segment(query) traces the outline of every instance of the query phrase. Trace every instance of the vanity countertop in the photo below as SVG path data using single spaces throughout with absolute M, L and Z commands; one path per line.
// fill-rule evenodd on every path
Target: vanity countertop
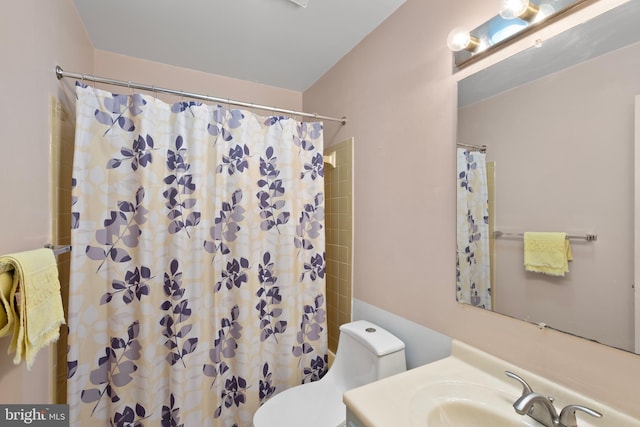
M 456 340 L 453 340 L 450 357 L 347 391 L 342 398 L 348 409 L 366 427 L 428 426 L 427 419 L 428 407 L 424 406 L 424 414 L 421 414 L 423 401 L 418 396 L 425 396 L 424 392 L 435 385 L 438 389 L 437 399 L 444 398 L 447 391 L 462 387 L 475 388 L 481 391 L 472 397 L 468 396 L 463 397 L 468 399 L 483 395 L 482 389 L 492 391 L 497 397 L 491 404 L 520 418 L 510 406 L 522 394 L 522 387 L 503 373 L 508 370 L 527 380 L 535 392 L 554 397 L 554 404 L 558 411 L 568 404 L 577 404 L 586 406 L 604 414 L 603 418 L 598 419 L 578 413 L 578 427 L 640 427 L 640 420 L 633 418 L 564 387 Z M 522 416 L 521 425 L 535 427 L 540 425 L 528 417 Z

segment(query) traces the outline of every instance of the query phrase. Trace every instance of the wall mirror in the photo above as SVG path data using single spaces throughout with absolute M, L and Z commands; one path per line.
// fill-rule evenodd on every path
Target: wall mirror
M 459 81 L 458 88 L 458 234 L 457 297 L 459 301 L 531 322 L 538 323 L 610 346 L 639 353 L 634 334 L 640 331 L 640 317 L 634 304 L 634 167 L 635 133 L 640 126 L 635 117 L 636 98 L 640 90 L 640 1 L 629 1 L 544 42 Z M 525 271 L 523 232 L 566 232 L 571 238 L 572 261 L 565 276 L 553 276 Z M 468 193 L 486 191 L 489 201 L 487 213 L 474 212 L 473 202 L 461 201 Z M 487 170 L 486 188 L 470 173 Z M 469 243 L 483 240 L 480 244 L 469 249 Z M 483 156 L 475 147 L 486 146 Z M 597 240 L 589 240 L 588 235 L 597 236 Z

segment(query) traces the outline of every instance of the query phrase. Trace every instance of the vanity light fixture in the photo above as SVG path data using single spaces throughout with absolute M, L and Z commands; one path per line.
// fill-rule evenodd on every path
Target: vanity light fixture
M 454 72 L 481 59 L 503 47 L 580 9 L 599 0 L 502 0 L 502 8 L 499 14 L 473 30 L 469 31 L 461 27 L 454 28 L 447 37 L 447 45 L 453 53 L 454 63 Z

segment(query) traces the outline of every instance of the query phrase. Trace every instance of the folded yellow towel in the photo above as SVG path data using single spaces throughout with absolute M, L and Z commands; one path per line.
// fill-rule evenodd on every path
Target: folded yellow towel
M 569 271 L 568 262 L 572 260 L 571 248 L 566 233 L 560 232 L 526 232 L 524 235 L 524 263 L 526 271 L 536 272 L 556 276 L 563 276 Z
M 59 327 L 65 323 L 56 260 L 53 252 L 49 249 L 45 248 L 8 255 L 0 257 L 0 263 L 13 265 L 13 281 L 10 293 L 10 304 L 13 304 L 13 294 L 20 293 L 16 298 L 17 309 L 12 342 L 8 352 L 15 351 L 14 363 L 18 364 L 22 360 L 26 361 L 28 370 L 32 366 L 37 352 L 45 346 L 58 340 L 59 334 Z
M 16 316 L 15 309 L 12 303 L 14 299 L 12 292 L 13 288 L 13 275 L 10 271 L 0 273 L 0 338 L 13 332 L 14 325 Z

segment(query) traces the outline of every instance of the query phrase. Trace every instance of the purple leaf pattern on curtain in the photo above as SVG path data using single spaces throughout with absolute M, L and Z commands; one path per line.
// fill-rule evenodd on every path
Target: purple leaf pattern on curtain
M 259 266 L 259 280 L 262 286 L 259 289 L 256 295 L 260 298 L 258 303 L 255 308 L 259 311 L 260 327 L 261 329 L 260 340 L 264 341 L 272 336 L 277 342 L 277 335 L 285 332 L 287 328 L 287 320 L 275 320 L 282 316 L 283 310 L 280 306 L 282 302 L 282 297 L 280 293 L 280 288 L 276 285 L 278 278 L 275 274 L 275 265 L 271 260 L 270 252 L 266 252 L 263 256 L 263 262 Z
M 135 409 L 126 405 L 121 413 L 116 411 L 111 425 L 118 427 L 143 426 L 143 423 L 140 421 L 147 418 L 145 409 L 141 404 L 136 404 Z
M 131 96 L 113 94 L 112 96 L 103 98 L 103 109 L 96 109 L 94 112 L 95 119 L 102 124 L 108 126 L 104 132 L 105 136 L 116 125 L 125 132 L 134 132 L 135 126 L 131 118 L 126 116 L 127 112 L 134 116 L 140 115 L 143 111 L 142 107 L 147 103 L 143 96 L 139 94 L 135 94 Z
M 489 248 L 489 218 L 488 193 L 486 169 L 486 157 L 484 153 L 468 151 L 460 148 L 457 151 L 457 221 L 456 296 L 458 301 L 487 309 L 492 308 Z
M 264 363 L 262 370 L 262 376 L 259 383 L 259 392 L 260 403 L 264 402 L 274 394 L 277 388 L 273 386 L 272 379 L 272 373 L 269 369 L 268 363 Z
M 309 250 L 314 249 L 313 242 L 320 234 L 323 229 L 324 214 L 323 201 L 323 193 L 318 193 L 314 198 L 314 202 L 305 204 L 304 209 L 300 214 L 299 220 L 299 224 L 296 228 L 296 237 L 294 240 L 296 247 L 302 250 Z
M 210 228 L 210 235 L 213 240 L 205 240 L 204 245 L 204 249 L 209 253 L 214 254 L 214 259 L 217 251 L 224 255 L 230 253 L 229 246 L 224 242 L 233 242 L 237 239 L 237 234 L 241 229 L 238 223 L 243 221 L 245 210 L 240 204 L 242 200 L 242 191 L 239 189 L 232 194 L 230 202 L 223 202 L 219 215 L 214 221 L 214 226 Z
M 171 107 L 171 112 L 174 113 L 180 113 L 188 110 L 191 114 L 194 118 L 195 116 L 194 110 L 192 110 L 192 107 L 202 106 L 202 103 L 195 101 L 181 101 L 183 102 L 174 103 Z
M 216 169 L 218 173 L 222 173 L 225 169 L 229 175 L 233 175 L 236 171 L 243 172 L 248 168 L 249 163 L 247 158 L 251 154 L 247 145 L 241 146 L 237 145 L 230 148 L 228 155 L 223 156 L 221 164 Z
M 293 346 L 292 353 L 297 357 L 314 352 L 314 348 L 311 344 L 318 340 L 324 330 L 323 325 L 326 320 L 326 311 L 322 308 L 324 305 L 324 295 L 318 295 L 315 299 L 313 305 L 304 305 L 304 311 L 300 325 L 300 329 L 297 335 L 297 345 Z M 320 365 L 317 358 L 311 361 L 310 367 L 304 369 L 305 375 L 302 379 L 302 383 L 307 382 L 321 378 L 327 370 L 326 363 L 328 360 L 326 354 L 324 359 L 320 359 Z
M 118 202 L 118 210 L 111 210 L 108 218 L 105 218 L 103 223 L 104 228 L 100 229 L 95 232 L 95 238 L 98 243 L 106 247 L 86 246 L 86 254 L 90 259 L 102 261 L 97 269 L 100 270 L 108 258 L 117 263 L 123 263 L 131 260 L 128 250 L 118 245 L 123 245 L 129 248 L 137 247 L 139 237 L 142 232 L 139 226 L 146 222 L 147 209 L 142 206 L 142 202 L 145 194 L 144 190 L 141 186 L 135 193 L 135 202 L 121 201 Z
M 302 150 L 307 151 L 311 151 L 315 150 L 314 141 L 318 138 L 322 131 L 322 126 L 318 123 L 310 123 L 300 122 L 296 127 L 296 133 L 293 137 L 294 144 Z
M 238 322 L 240 310 L 237 305 L 232 308 L 229 318 L 223 318 L 218 332 L 218 336 L 214 342 L 214 346 L 209 353 L 209 357 L 213 364 L 205 364 L 203 367 L 204 374 L 209 377 L 213 377 L 212 388 L 218 379 L 218 388 L 220 391 L 220 397 L 219 404 L 214 413 L 214 417 L 219 418 L 224 410 L 234 406 L 238 407 L 245 402 L 245 396 L 244 392 L 247 387 L 246 380 L 241 377 L 233 375 L 229 365 L 224 361 L 235 357 L 238 346 L 237 342 L 241 337 L 242 326 Z M 220 385 L 224 380 L 224 386 Z
M 310 176 L 312 180 L 316 179 L 324 176 L 324 158 L 322 154 L 319 153 L 313 156 L 310 163 L 305 163 L 304 168 L 301 174 L 301 180 L 306 176 Z
M 169 225 L 169 233 L 174 234 L 182 230 L 190 237 L 188 229 L 196 226 L 200 223 L 201 213 L 194 210 L 198 199 L 191 197 L 196 190 L 196 186 L 193 180 L 193 176 L 189 173 L 191 166 L 186 160 L 186 156 L 187 150 L 184 144 L 182 136 L 178 136 L 175 141 L 175 149 L 168 150 L 167 161 L 166 160 L 167 167 L 172 173 L 168 175 L 164 178 L 164 184 L 173 185 L 162 193 L 167 201 L 166 206 L 169 211 L 168 217 L 171 221 Z
M 280 233 L 278 226 L 288 223 L 290 216 L 290 212 L 282 210 L 286 207 L 285 190 L 282 179 L 277 179 L 280 172 L 277 168 L 277 158 L 275 155 L 275 151 L 271 146 L 266 148 L 265 157 L 260 157 L 260 173 L 262 177 L 256 184 L 262 189 L 256 195 L 259 201 L 261 224 L 262 230 L 269 230 L 275 227 Z
M 199 338 L 195 337 L 186 338 L 192 330 L 193 324 L 184 324 L 191 316 L 191 310 L 188 299 L 183 298 L 186 291 L 182 286 L 182 272 L 179 271 L 179 261 L 174 259 L 171 263 L 170 272 L 164 274 L 164 292 L 167 299 L 162 304 L 160 308 L 167 313 L 160 319 L 160 324 L 163 328 L 162 334 L 166 339 L 164 344 L 169 350 L 167 357 L 167 362 L 171 365 L 175 365 L 179 360 L 186 369 L 185 356 L 192 353 L 196 350 Z
M 248 281 L 248 274 L 247 270 L 250 268 L 248 259 L 242 257 L 238 259 L 233 259 L 226 264 L 226 269 L 222 271 L 222 277 L 215 285 L 215 291 L 218 292 L 224 287 L 230 291 L 233 287 L 239 288 Z
M 82 402 L 87 403 L 91 403 L 96 402 L 93 408 L 92 414 L 96 409 L 105 395 L 114 403 L 121 400 L 117 393 L 117 388 L 127 386 L 133 379 L 132 375 L 138 368 L 134 362 L 140 359 L 141 355 L 140 351 L 141 347 L 137 339 L 139 332 L 139 322 L 135 321 L 127 328 L 127 339 L 116 337 L 111 337 L 110 344 L 104 350 L 105 355 L 98 359 L 98 367 L 91 372 L 90 377 L 91 383 L 100 388 L 94 388 L 82 390 L 81 395 Z
M 140 166 L 145 167 L 152 162 L 152 152 L 154 145 L 152 136 L 147 135 L 146 137 L 139 136 L 137 139 L 133 139 L 132 148 L 124 147 L 121 148 L 120 153 L 122 157 L 110 158 L 107 164 L 107 169 L 116 168 L 120 167 L 123 162 L 129 161 L 132 170 L 136 171 Z
M 77 83 L 76 130 L 72 202 L 72 246 L 85 249 L 72 252 L 69 305 L 68 391 L 71 425 L 112 426 L 175 426 L 248 427 L 257 407 L 285 388 L 320 379 L 327 370 L 327 340 L 326 333 L 323 139 L 321 123 L 300 122 L 285 116 L 261 117 L 249 111 L 185 101 L 169 104 L 144 94 L 118 95 Z
M 184 424 L 180 423 L 180 408 L 176 407 L 176 404 L 173 392 L 170 396 L 170 401 L 168 406 L 162 406 L 162 412 L 161 427 L 184 427 Z
M 111 283 L 111 290 L 105 293 L 100 300 L 100 304 L 105 304 L 110 302 L 115 294 L 122 293 L 122 301 L 126 304 L 133 302 L 136 298 L 139 302 L 144 295 L 149 295 L 149 283 L 153 278 L 151 275 L 151 271 L 148 267 L 142 266 L 140 268 L 136 267 L 132 271 L 127 271 L 123 280 L 113 280 Z
M 213 121 L 207 126 L 207 130 L 212 136 L 216 137 L 216 141 L 220 138 L 225 142 L 233 140 L 233 138 L 231 130 L 240 127 L 243 119 L 244 119 L 244 114 L 238 109 L 230 110 L 218 105 L 212 112 L 212 117 Z
M 71 213 L 71 229 L 77 229 L 79 226 L 80 216 L 79 212 L 73 211 Z M 74 206 L 75 206 L 78 201 L 78 200 L 77 196 L 72 196 L 71 201 L 72 210 Z M 77 184 L 77 180 L 74 178 L 72 178 L 72 189 L 74 189 L 75 188 Z

